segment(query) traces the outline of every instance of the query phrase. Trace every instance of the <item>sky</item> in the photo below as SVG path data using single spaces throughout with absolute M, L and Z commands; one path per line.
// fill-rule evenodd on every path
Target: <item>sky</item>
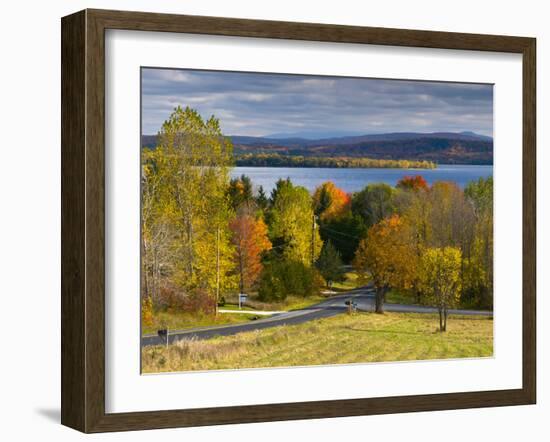
M 484 84 L 453 83 L 299 75 L 142 68 L 142 134 L 155 134 L 176 106 L 195 108 L 205 119 L 213 115 L 219 119 L 224 135 L 259 136 L 303 136 L 307 138 L 397 132 L 455 132 L 470 131 L 489 136 L 493 136 L 493 86 Z

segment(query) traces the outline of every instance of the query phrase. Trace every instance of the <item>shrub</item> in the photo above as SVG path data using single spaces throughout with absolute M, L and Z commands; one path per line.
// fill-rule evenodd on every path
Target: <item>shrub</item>
M 211 314 L 215 312 L 216 308 L 216 301 L 213 296 L 209 295 L 207 291 L 203 289 L 195 289 L 187 291 L 172 285 L 161 287 L 157 308 L 170 311 L 180 311 L 192 313 L 198 313 Z
M 262 274 L 258 293 L 260 301 L 282 301 L 289 295 L 293 295 L 305 297 L 314 293 L 319 286 L 321 280 L 316 269 L 310 267 L 299 261 L 273 261 L 266 265 Z
M 277 266 L 273 264 L 269 264 L 264 267 L 259 284 L 258 294 L 261 301 L 280 301 L 285 300 L 288 294 L 286 291 L 285 285 L 282 280 L 279 272 Z
M 160 310 L 175 309 L 181 308 L 182 300 L 181 292 L 177 289 L 175 285 L 170 284 L 166 284 L 161 286 L 159 290 L 159 295 L 157 301 L 156 299 L 155 307 Z
M 198 313 L 211 314 L 215 313 L 216 309 L 216 303 L 215 299 L 211 296 L 204 290 L 196 289 L 188 294 L 183 300 L 182 306 L 182 310 L 187 312 L 194 313 Z

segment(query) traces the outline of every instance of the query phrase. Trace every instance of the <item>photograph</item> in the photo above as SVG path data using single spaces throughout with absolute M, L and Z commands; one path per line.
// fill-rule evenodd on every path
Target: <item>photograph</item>
M 479 83 L 166 68 L 141 66 L 141 148 L 140 291 L 141 374 L 156 373 L 316 366 L 493 357 L 493 166 L 494 84 Z

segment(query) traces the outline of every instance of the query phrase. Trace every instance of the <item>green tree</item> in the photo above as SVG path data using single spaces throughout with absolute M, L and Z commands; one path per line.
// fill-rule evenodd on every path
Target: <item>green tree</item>
M 267 210 L 269 204 L 269 200 L 265 192 L 264 188 L 260 185 L 258 188 L 257 193 L 255 199 L 257 207 L 263 211 Z
M 460 298 L 461 284 L 460 274 L 461 270 L 461 250 L 455 247 L 446 247 L 442 248 L 428 248 L 423 255 L 421 263 L 421 272 L 424 289 L 432 303 L 437 307 L 439 314 L 440 331 L 446 331 L 447 327 L 448 310 L 456 306 Z
M 284 179 L 280 178 L 276 181 L 275 186 L 271 191 L 270 200 L 271 205 L 273 205 L 275 201 L 280 190 L 286 187 L 292 187 L 293 185 L 289 177 L 288 177 Z
M 285 299 L 290 295 L 304 297 L 310 296 L 316 292 L 320 286 L 320 279 L 315 268 L 296 260 L 271 260 L 264 267 L 260 281 L 258 293 L 260 301 L 280 301 Z
M 232 207 L 235 211 L 242 206 L 247 206 L 254 201 L 252 186 L 252 183 L 249 177 L 243 174 L 241 177 L 231 179 L 229 183 L 228 192 Z
M 367 227 L 369 227 L 392 215 L 395 211 L 394 197 L 396 192 L 394 188 L 384 183 L 378 184 L 371 184 L 367 186 L 362 190 L 353 195 L 351 205 L 353 214 L 360 216 L 364 221 Z
M 362 218 L 356 215 L 349 213 L 347 215 L 329 220 L 321 221 L 319 226 L 321 237 L 324 242 L 330 241 L 335 248 L 339 252 L 344 263 L 349 264 L 353 259 L 359 243 L 360 239 L 366 237 L 367 229 Z
M 272 242 L 279 250 L 284 259 L 296 261 L 311 265 L 315 262 L 322 247 L 322 242 L 312 208 L 311 197 L 306 188 L 295 186 L 288 180 L 280 180 L 273 192 L 274 197 L 269 219 L 269 229 Z
M 342 268 L 343 264 L 340 253 L 335 248 L 330 241 L 324 243 L 319 257 L 316 263 L 317 268 L 325 280 L 328 288 L 330 288 L 333 282 L 341 281 L 344 273 Z

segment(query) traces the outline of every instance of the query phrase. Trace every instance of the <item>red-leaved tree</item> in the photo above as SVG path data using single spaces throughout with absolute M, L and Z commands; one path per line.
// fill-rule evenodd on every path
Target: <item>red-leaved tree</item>
M 396 187 L 406 190 L 414 190 L 412 191 L 427 190 L 428 188 L 428 184 L 424 178 L 420 174 L 415 176 L 405 176 L 400 180 L 398 182 Z
M 238 215 L 231 223 L 230 227 L 233 233 L 232 242 L 235 247 L 235 259 L 239 276 L 239 284 L 240 292 L 243 293 L 255 285 L 261 273 L 263 267 L 261 261 L 261 256 L 264 251 L 271 249 L 272 245 L 267 236 L 267 226 L 261 218 L 257 218 L 251 214 L 246 213 Z

